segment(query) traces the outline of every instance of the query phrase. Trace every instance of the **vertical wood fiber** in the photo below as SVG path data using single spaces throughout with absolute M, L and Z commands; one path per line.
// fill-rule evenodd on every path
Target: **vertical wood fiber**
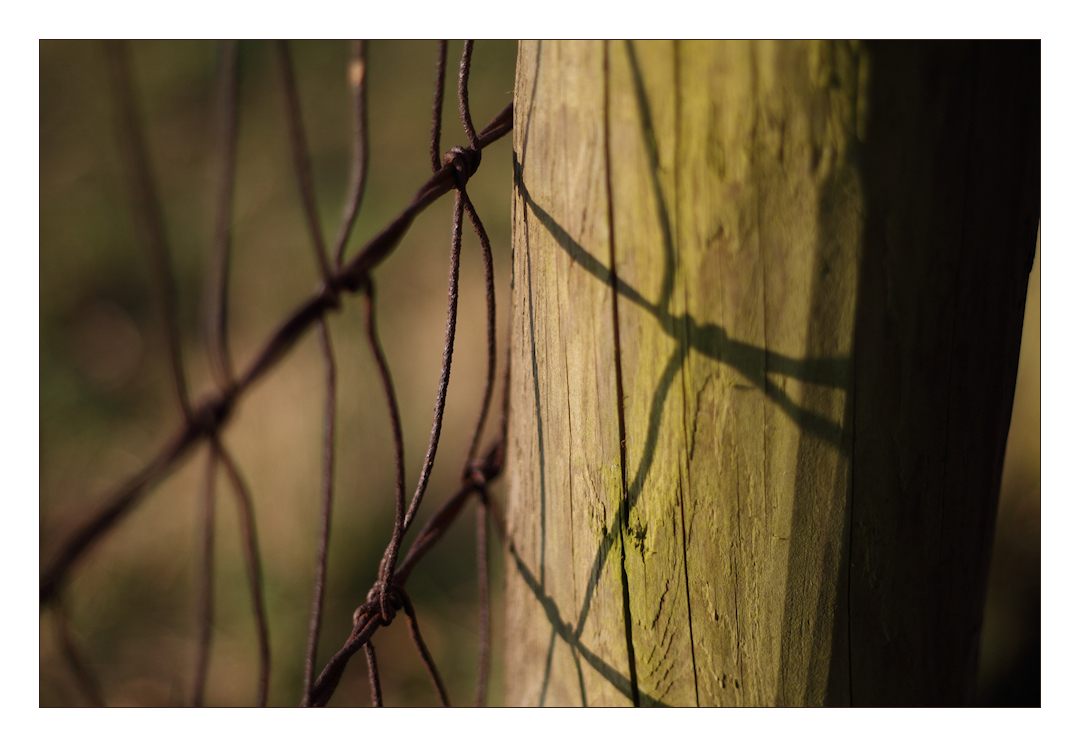
M 621 479 L 615 372 L 611 364 L 614 320 L 608 286 L 576 265 L 571 248 L 576 240 L 606 260 L 610 232 L 607 223 L 604 148 L 603 67 L 603 48 L 596 45 L 547 45 L 542 58 L 523 43 L 519 57 L 515 126 L 515 179 L 522 184 L 515 192 L 513 221 L 518 238 L 514 251 L 512 418 L 510 451 L 531 454 L 528 465 L 512 484 L 507 526 L 515 544 L 509 574 L 508 628 L 515 631 L 515 649 L 536 665 L 533 677 L 507 677 L 507 702 L 534 705 L 608 705 L 629 702 L 630 689 L 625 638 L 622 634 L 623 593 L 620 569 L 621 535 L 606 533 L 618 511 Z M 530 189 L 546 196 L 542 205 L 531 202 Z M 618 625 L 619 635 L 608 634 L 611 624 Z M 545 248 L 531 247 L 534 238 Z
M 995 287 L 1007 296 L 1008 311 L 980 323 L 973 348 L 957 347 L 959 315 L 946 331 L 929 321 L 966 303 L 985 314 L 987 304 L 958 268 L 985 205 L 971 202 L 973 150 L 947 153 L 947 145 L 966 142 L 975 113 L 963 97 L 935 123 L 937 100 L 975 73 L 970 52 L 931 48 L 907 66 L 912 48 L 886 46 L 882 88 L 871 90 L 879 60 L 863 45 L 844 42 L 521 42 L 515 98 L 514 233 L 507 626 L 508 705 L 740 705 L 953 702 L 967 682 L 963 674 L 935 689 L 910 689 L 941 662 L 971 655 L 944 651 L 977 625 L 993 511 L 1016 362 L 1024 288 L 1022 228 L 996 243 L 1001 256 L 1018 256 Z M 924 98 L 921 114 L 869 123 L 870 108 L 911 96 Z M 1031 166 L 1015 156 L 1010 196 L 1031 205 Z M 987 434 L 969 445 L 954 426 L 941 436 L 938 420 L 946 411 L 951 421 L 979 422 Z M 936 532 L 966 520 L 980 532 L 955 551 Z M 933 546 L 914 579 L 906 576 L 908 557 Z M 928 469 L 938 476 L 932 492 L 910 480 Z M 956 160 L 958 172 L 941 180 L 937 157 Z M 874 669 L 881 654 L 889 662 L 892 685 Z M 903 661 L 905 644 L 914 642 L 921 661 Z M 899 529 L 903 544 L 882 538 Z M 980 174 L 988 184 L 1009 176 Z M 923 150 L 929 136 L 942 150 Z

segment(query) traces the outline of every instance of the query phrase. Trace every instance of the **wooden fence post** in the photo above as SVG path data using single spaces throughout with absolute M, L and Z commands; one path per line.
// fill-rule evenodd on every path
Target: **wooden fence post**
M 511 411 L 509 470 L 506 703 L 560 705 L 912 705 L 961 704 L 971 695 L 990 545 L 1013 390 L 1027 282 L 1039 218 L 1039 44 L 984 43 L 710 42 L 522 42 L 515 95 Z

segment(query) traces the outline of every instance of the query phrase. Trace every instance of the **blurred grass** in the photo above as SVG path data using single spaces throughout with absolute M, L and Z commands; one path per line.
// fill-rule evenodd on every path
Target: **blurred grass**
M 44 42 L 40 46 L 40 300 L 41 544 L 48 554 L 65 519 L 80 513 L 154 455 L 178 423 L 148 263 L 136 244 L 118 155 L 102 51 L 98 42 Z M 182 705 L 189 697 L 194 657 L 197 526 L 205 454 L 201 451 L 143 501 L 81 565 L 67 595 L 74 631 L 110 705 Z M 254 495 L 272 647 L 271 705 L 298 704 L 314 562 L 324 366 L 311 334 L 243 400 L 225 434 Z M 230 329 L 234 362 L 241 368 L 283 319 L 319 285 L 289 157 L 278 71 L 267 43 L 242 43 L 239 159 L 234 215 Z M 191 389 L 196 396 L 212 389 L 199 324 L 216 183 L 214 94 L 218 47 L 211 42 L 132 42 L 129 55 L 165 216 L 181 308 L 182 345 Z M 393 517 L 393 454 L 388 415 L 363 334 L 362 303 L 351 298 L 331 321 L 339 379 L 336 496 L 325 619 L 318 660 L 319 668 L 349 635 L 352 610 L 370 588 Z M 420 216 L 403 243 L 376 273 L 380 330 L 402 409 L 408 481 L 416 480 L 430 429 L 444 334 L 452 198 L 445 197 Z M 348 256 L 397 214 L 430 174 L 428 150 L 435 42 L 374 42 L 368 43 L 369 181 Z M 423 632 L 456 704 L 472 703 L 477 650 L 474 523 L 467 517 L 425 561 L 409 583 Z M 336 234 L 348 175 L 350 119 L 346 77 L 348 43 L 291 43 L 325 236 Z M 215 632 L 206 702 L 216 705 L 251 705 L 256 695 L 257 654 L 233 498 L 219 480 Z M 456 353 L 439 458 L 419 521 L 436 509 L 455 484 L 481 398 L 485 365 L 483 275 L 478 242 L 466 228 Z M 498 284 L 500 346 L 505 347 L 508 305 L 510 138 L 486 149 L 480 171 L 470 182 L 470 194 L 492 239 Z M 388 705 L 435 705 L 437 700 L 402 625 L 379 632 L 376 639 Z M 470 103 L 479 129 L 512 99 L 516 42 L 478 41 L 471 72 Z M 41 706 L 83 704 L 60 657 L 48 612 L 41 620 Z M 466 142 L 456 115 L 456 71 L 461 42 L 450 43 L 442 149 Z M 362 656 L 350 668 L 335 704 L 369 703 Z
M 102 50 L 96 42 L 44 41 L 40 45 L 40 528 L 43 551 L 48 552 L 65 517 L 78 514 L 152 457 L 178 423 L 147 261 L 135 241 L 114 135 Z M 67 595 L 74 631 L 111 705 L 181 706 L 189 698 L 195 647 L 195 558 L 204 455 L 202 451 L 155 491 L 81 565 Z M 255 496 L 273 659 L 270 704 L 297 704 L 312 580 L 319 482 L 323 367 L 314 335 L 308 337 L 244 399 L 225 435 Z M 234 362 L 242 367 L 282 319 L 319 285 L 287 147 L 278 75 L 268 44 L 244 42 L 241 46 L 240 146 L 234 220 L 230 327 Z M 217 50 L 212 42 L 132 43 L 131 61 L 165 215 L 180 299 L 185 362 L 193 394 L 211 390 L 198 324 L 215 194 L 214 86 Z M 983 636 L 979 699 L 986 705 L 1038 703 L 1040 565 L 1039 258 L 1031 282 Z M 325 622 L 318 659 L 320 667 L 348 635 L 352 610 L 370 586 L 392 522 L 393 458 L 388 418 L 363 335 L 361 304 L 354 298 L 331 321 L 339 378 L 336 495 Z M 407 478 L 415 481 L 426 446 L 443 342 L 451 198 L 445 197 L 420 217 L 403 243 L 376 273 L 381 335 L 395 378 L 405 431 Z M 402 209 L 429 174 L 427 146 L 435 43 L 374 41 L 368 47 L 370 157 L 368 189 L 350 246 L 353 251 Z M 417 571 L 409 585 L 425 636 L 456 704 L 471 704 L 476 670 L 476 597 L 472 521 L 466 516 Z M 348 174 L 350 117 L 345 79 L 347 43 L 300 42 L 292 44 L 324 233 L 335 233 Z M 219 483 L 216 615 L 207 703 L 250 706 L 256 698 L 257 656 L 234 503 L 224 482 Z M 484 368 L 482 268 L 476 239 L 466 229 L 457 346 L 443 439 L 421 522 L 453 488 L 478 407 Z M 510 138 L 489 147 L 469 190 L 494 244 L 501 350 L 506 340 L 509 258 Z M 376 635 L 387 704 L 434 705 L 437 700 L 402 625 Z M 476 45 L 469 92 L 474 118 L 480 128 L 512 98 L 516 43 L 484 40 Z M 50 612 L 41 619 L 39 692 L 41 706 L 85 704 L 58 652 Z M 442 149 L 464 142 L 455 106 L 456 57 L 462 45 L 450 44 Z M 333 704 L 366 705 L 370 700 L 361 656 L 348 670 Z M 501 582 L 495 575 L 493 642 L 500 641 Z M 489 702 L 500 704 L 501 659 L 496 650 Z

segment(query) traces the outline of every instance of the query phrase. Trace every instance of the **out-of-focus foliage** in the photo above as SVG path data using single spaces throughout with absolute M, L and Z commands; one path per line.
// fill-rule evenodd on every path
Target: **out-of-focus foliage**
M 47 554 L 69 518 L 82 513 L 155 454 L 179 423 L 148 259 L 136 241 L 117 145 L 102 47 L 93 41 L 40 43 L 41 542 Z M 182 705 L 190 696 L 195 654 L 198 526 L 205 457 L 201 449 L 112 531 L 78 568 L 66 593 L 76 639 L 111 705 Z M 311 334 L 242 401 L 225 434 L 254 495 L 272 648 L 271 705 L 298 704 L 313 575 L 325 376 L 316 337 Z M 319 285 L 287 142 L 280 72 L 268 43 L 242 43 L 239 163 L 232 228 L 234 249 L 229 313 L 233 358 L 241 369 L 281 321 Z M 211 42 L 138 42 L 128 45 L 138 99 L 164 210 L 180 301 L 182 347 L 194 397 L 211 390 L 201 318 L 217 179 L 215 86 L 218 46 Z M 318 666 L 342 645 L 351 628 L 351 615 L 373 581 L 393 518 L 393 453 L 389 418 L 363 332 L 362 302 L 352 297 L 330 323 L 338 364 L 337 478 L 326 609 Z M 446 197 L 423 213 L 399 248 L 376 272 L 380 332 L 395 378 L 405 431 L 407 480 L 415 482 L 427 443 L 443 346 L 452 197 Z M 436 43 L 375 41 L 368 44 L 370 163 L 368 186 L 347 258 L 402 209 L 430 174 L 428 147 Z M 415 571 L 409 585 L 427 642 L 457 705 L 472 702 L 477 652 L 475 553 L 470 514 Z M 351 119 L 346 74 L 348 43 L 291 43 L 324 233 L 333 238 L 340 219 L 349 167 Z M 236 506 L 224 479 L 218 489 L 216 610 L 207 704 L 252 705 L 257 686 L 257 644 L 240 548 Z M 419 524 L 455 486 L 480 403 L 485 366 L 483 274 L 478 241 L 466 226 L 456 354 L 439 457 Z M 510 137 L 488 148 L 468 189 L 492 239 L 498 288 L 500 347 L 505 346 L 509 297 Z M 401 623 L 376 634 L 385 698 L 390 705 L 435 705 L 437 698 Z M 516 42 L 477 42 L 470 85 L 472 113 L 479 130 L 512 99 Z M 49 612 L 41 620 L 41 706 L 84 703 L 60 656 Z M 461 42 L 450 43 L 442 149 L 467 142 L 457 118 L 456 75 Z M 351 665 L 333 704 L 368 704 L 363 656 Z M 498 703 L 499 669 L 490 689 Z

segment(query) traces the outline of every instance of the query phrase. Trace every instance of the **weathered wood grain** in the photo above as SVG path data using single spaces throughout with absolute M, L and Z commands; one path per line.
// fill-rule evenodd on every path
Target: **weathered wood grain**
M 955 614 L 969 637 L 985 561 L 1005 433 L 990 427 L 1008 419 L 1022 316 L 1024 217 L 1038 214 L 1029 158 L 1016 156 L 1009 175 L 980 175 L 985 185 L 973 187 L 972 112 L 965 97 L 952 104 L 961 120 L 917 123 L 987 63 L 970 49 L 871 48 L 848 42 L 521 42 L 515 98 L 514 245 L 510 448 L 507 703 L 537 705 L 761 705 L 919 702 L 911 682 L 892 688 L 874 673 L 874 657 L 917 639 L 911 681 L 958 655 L 924 653 L 935 633 L 942 652 L 956 639 Z M 963 202 L 988 183 L 1012 178 L 1015 202 L 1009 238 L 991 242 L 1008 267 L 957 269 L 970 240 L 961 227 L 984 220 L 985 205 Z M 976 360 L 956 348 L 963 295 L 979 311 L 979 272 L 997 273 L 1011 312 L 978 324 Z M 988 432 L 955 463 L 937 420 L 942 412 L 983 424 Z M 910 454 L 933 449 L 938 493 L 912 492 Z M 932 532 L 964 520 L 977 522 L 981 534 L 950 555 Z M 894 122 L 869 121 L 869 111 L 906 95 L 919 113 Z M 950 685 L 922 691 L 925 703 L 953 702 L 966 680 L 959 674 Z M 904 562 L 932 545 L 941 552 L 916 566 L 923 577 L 904 582 Z M 988 133 L 979 148 L 998 149 L 1001 137 L 1026 137 L 1022 115 L 1009 133 Z M 873 72 L 888 55 L 892 67 L 875 90 Z M 945 312 L 949 329 L 927 327 L 928 318 Z M 912 265 L 883 271 L 880 261 L 901 262 L 899 250 Z M 964 385 L 940 374 L 942 365 L 967 377 Z M 911 597 L 929 585 L 941 594 L 923 601 Z M 943 501 L 944 490 L 971 493 L 966 500 Z M 899 412 L 889 392 L 910 392 Z M 958 472 L 984 470 L 969 487 Z M 895 528 L 906 544 L 881 539 Z
M 625 636 L 608 632 L 612 620 L 621 621 L 624 607 L 620 569 L 621 535 L 613 526 L 620 502 L 621 478 L 615 371 L 611 364 L 614 325 L 609 286 L 594 274 L 606 271 L 610 232 L 607 222 L 604 140 L 602 46 L 557 44 L 541 57 L 522 45 L 518 71 L 515 132 L 515 177 L 523 186 L 515 191 L 513 221 L 519 239 L 514 251 L 512 416 L 511 451 L 534 455 L 513 486 L 507 521 L 515 550 L 509 572 L 518 581 L 509 588 L 508 623 L 528 659 L 537 664 L 535 677 L 507 677 L 507 702 L 555 705 L 603 705 L 629 702 L 630 689 Z M 577 241 L 596 257 L 592 274 L 575 261 Z M 542 205 L 532 202 L 531 188 L 548 197 Z M 534 238 L 548 248 L 534 251 L 529 244 Z

